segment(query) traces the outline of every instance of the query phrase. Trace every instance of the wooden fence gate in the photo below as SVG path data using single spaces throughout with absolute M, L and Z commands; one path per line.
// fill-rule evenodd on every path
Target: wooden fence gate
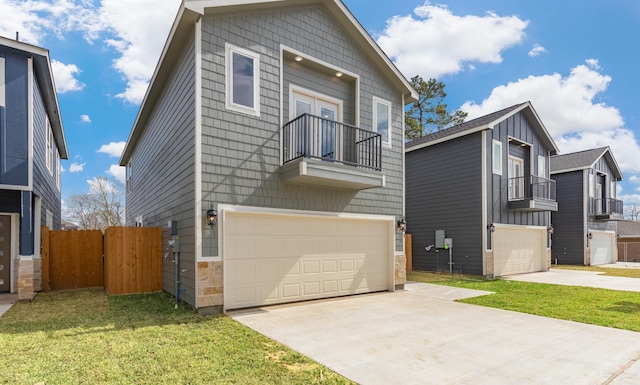
M 162 230 L 158 228 L 124 227 L 111 227 L 106 230 L 104 236 L 100 230 L 50 230 L 43 226 L 41 239 L 42 251 L 42 290 L 60 290 L 104 286 L 109 294 L 119 294 L 162 291 Z

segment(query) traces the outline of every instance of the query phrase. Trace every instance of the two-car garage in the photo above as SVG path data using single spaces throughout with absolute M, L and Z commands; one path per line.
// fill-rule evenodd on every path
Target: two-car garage
M 222 243 L 224 259 L 224 303 L 226 309 L 232 309 L 324 298 L 379 291 L 394 290 L 393 265 L 395 232 L 393 217 L 332 215 L 321 213 L 311 214 L 295 212 L 279 213 L 264 211 L 243 211 L 225 210 L 223 217 Z

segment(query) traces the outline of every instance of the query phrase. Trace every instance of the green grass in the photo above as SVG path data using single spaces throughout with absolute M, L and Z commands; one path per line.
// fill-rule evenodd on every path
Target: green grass
M 640 269 L 628 268 L 608 268 L 593 266 L 586 266 L 564 265 L 553 265 L 552 268 L 565 269 L 570 270 L 574 270 L 591 271 L 604 273 L 602 275 L 636 278 L 640 278 Z
M 174 308 L 172 298 L 165 293 L 108 297 L 102 289 L 82 289 L 38 294 L 33 302 L 16 304 L 0 318 L 0 384 L 34 384 L 40 382 L 47 384 L 302 384 L 351 384 L 353 383 L 302 355 L 263 336 L 226 316 L 202 317 L 187 307 Z
M 417 271 L 407 273 L 407 280 L 495 292 L 495 294 L 463 300 L 461 302 L 567 320 L 640 332 L 640 293 L 581 287 L 543 284 L 512 281 L 498 279 L 494 280 L 486 280 L 481 277 L 437 274 Z

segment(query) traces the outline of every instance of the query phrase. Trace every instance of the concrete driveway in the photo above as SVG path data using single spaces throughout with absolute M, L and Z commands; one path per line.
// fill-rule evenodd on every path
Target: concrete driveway
M 483 292 L 419 283 L 408 283 L 405 291 L 354 296 L 337 299 L 252 309 L 228 313 L 232 318 L 305 355 L 360 384 L 616 384 L 638 384 L 640 380 L 640 333 L 577 323 L 453 302 L 454 299 L 487 294 Z
M 573 286 L 582 286 L 600 288 L 624 291 L 631 291 L 640 292 L 640 279 L 636 278 L 632 278 L 611 276 L 604 276 L 599 272 L 574 270 L 556 269 L 551 268 L 548 272 L 541 272 L 522 274 L 503 277 L 504 279 L 527 282 L 554 284 Z

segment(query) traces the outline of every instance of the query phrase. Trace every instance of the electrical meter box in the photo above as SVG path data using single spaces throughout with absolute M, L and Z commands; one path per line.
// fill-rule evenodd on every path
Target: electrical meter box
M 447 249 L 453 248 L 453 242 L 452 238 L 445 238 L 444 241 L 444 248 Z
M 444 230 L 435 230 L 435 247 L 440 249 L 444 248 L 445 232 Z

